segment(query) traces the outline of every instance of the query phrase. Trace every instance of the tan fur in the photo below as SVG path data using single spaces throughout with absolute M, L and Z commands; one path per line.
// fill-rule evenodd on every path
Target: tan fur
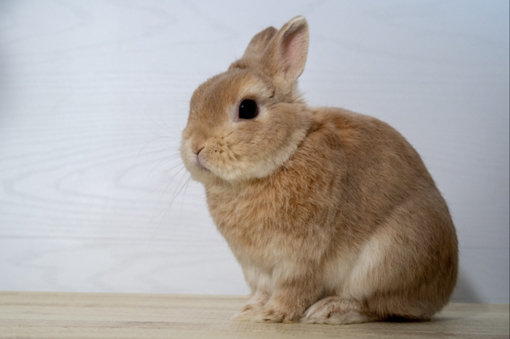
M 456 283 L 458 256 L 456 233 L 446 204 L 416 151 L 397 131 L 377 119 L 336 108 L 310 108 L 302 101 L 296 88 L 297 80 L 304 68 L 308 46 L 308 27 L 304 17 L 295 17 L 278 31 L 271 27 L 254 36 L 242 58 L 231 65 L 228 71 L 206 81 L 193 94 L 188 124 L 183 133 L 181 152 L 183 160 L 192 177 L 204 184 L 211 216 L 241 265 L 253 296 L 237 318 L 257 321 L 325 323 L 337 324 L 381 320 L 393 317 L 412 319 L 428 319 L 447 303 Z M 236 109 L 243 99 L 256 100 L 261 112 L 253 121 L 236 119 Z

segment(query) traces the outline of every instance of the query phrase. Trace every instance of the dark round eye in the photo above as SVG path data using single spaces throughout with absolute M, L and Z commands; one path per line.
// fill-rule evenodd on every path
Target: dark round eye
M 255 118 L 258 114 L 258 108 L 257 104 L 254 100 L 250 99 L 245 99 L 240 103 L 239 108 L 239 119 L 251 119 Z

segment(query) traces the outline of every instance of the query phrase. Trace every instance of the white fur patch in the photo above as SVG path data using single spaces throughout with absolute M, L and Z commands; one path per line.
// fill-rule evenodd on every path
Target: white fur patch
M 364 297 L 373 293 L 375 289 L 379 288 L 378 270 L 384 269 L 382 263 L 387 252 L 391 245 L 391 240 L 389 236 L 382 234 L 375 234 L 362 246 L 356 255 L 341 257 L 328 263 L 324 283 L 327 289 L 336 291 L 336 295 L 346 299 L 353 299 L 362 300 Z

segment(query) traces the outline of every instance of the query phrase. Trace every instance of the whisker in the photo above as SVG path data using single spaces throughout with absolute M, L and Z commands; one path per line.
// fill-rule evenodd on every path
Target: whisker
M 183 184 L 182 181 L 186 176 L 186 172 L 182 177 L 181 176 L 180 183 L 176 187 L 180 187 L 176 192 L 172 198 L 168 205 L 163 211 L 164 212 L 160 219 L 160 220 L 151 237 L 149 243 L 152 243 L 165 217 L 170 210 L 176 198 L 180 193 L 185 186 L 188 181 L 185 181 Z M 167 184 L 167 186 L 162 194 L 162 198 L 166 192 L 169 186 Z M 158 208 L 161 201 L 161 197 L 158 203 Z
M 148 115 L 143 107 L 140 107 L 140 108 L 148 119 L 151 121 L 158 127 L 166 132 L 172 132 L 168 130 L 163 127 L 159 124 L 153 119 Z
M 181 207 L 179 217 L 179 221 L 181 221 L 182 216 L 182 212 L 183 208 L 185 195 L 188 187 L 191 180 L 191 175 L 187 180 L 185 184 L 184 192 L 183 193 L 181 203 Z
M 153 160 L 158 163 L 156 163 L 156 164 L 151 170 L 148 174 L 144 181 L 145 182 L 151 175 L 154 170 L 159 166 L 164 163 L 168 161 L 174 161 L 176 157 L 174 156 L 172 157 L 166 156 Z M 180 162 L 175 165 L 169 168 L 168 170 L 171 170 L 182 164 L 181 162 Z
M 153 212 L 153 216 L 151 218 L 148 224 L 152 224 L 155 219 L 159 216 L 159 214 L 163 213 L 163 215 L 160 219 L 160 221 L 152 233 L 152 236 L 150 237 L 149 244 L 153 241 L 156 234 L 164 218 L 168 212 L 168 208 L 163 209 L 163 211 L 159 213 L 155 212 L 158 210 L 162 200 L 165 194 L 173 181 L 174 177 L 169 180 L 160 196 L 160 197 L 156 206 Z

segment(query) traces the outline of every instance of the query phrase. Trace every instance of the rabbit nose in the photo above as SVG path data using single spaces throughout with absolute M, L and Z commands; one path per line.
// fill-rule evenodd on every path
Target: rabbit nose
M 197 141 L 196 139 L 192 141 L 190 147 L 192 152 L 196 155 L 197 155 L 204 149 L 205 145 L 205 141 L 200 139 L 198 140 Z
M 198 156 L 200 153 L 204 148 L 204 146 L 203 146 L 194 153 Z
M 204 148 L 206 144 L 207 139 L 203 132 L 202 133 L 194 132 L 191 140 L 191 149 L 194 154 L 198 155 Z

